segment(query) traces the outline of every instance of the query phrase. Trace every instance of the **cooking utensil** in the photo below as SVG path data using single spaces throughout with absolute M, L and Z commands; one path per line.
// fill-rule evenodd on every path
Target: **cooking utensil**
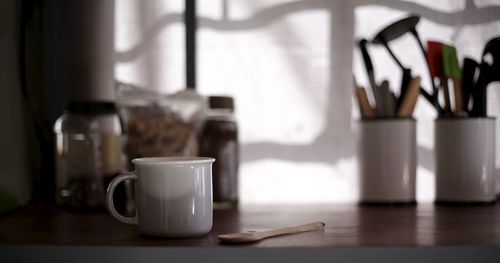
M 446 77 L 445 82 L 447 83 L 448 78 L 453 80 L 454 91 L 454 95 L 455 107 L 454 114 L 460 116 L 464 116 L 463 106 L 462 101 L 462 89 L 461 84 L 462 74 L 460 66 L 459 66 L 455 47 L 450 45 L 442 45 L 443 72 L 445 77 Z
M 445 111 L 447 114 L 451 114 L 451 107 L 450 98 L 447 79 L 444 73 L 443 66 L 443 43 L 435 41 L 427 41 L 427 60 L 430 74 L 433 79 L 438 78 L 443 89 L 444 93 L 445 107 Z
M 395 104 L 394 97 L 391 93 L 389 82 L 385 79 L 381 84 L 379 88 L 381 92 L 382 102 L 382 107 L 383 111 L 381 116 L 380 114 L 379 117 L 393 117 L 395 112 Z M 379 105 L 376 106 L 379 107 Z
M 413 78 L 410 83 L 408 89 L 408 90 L 398 111 L 398 116 L 401 117 L 411 117 L 413 113 L 419 94 L 421 78 L 418 76 L 414 78 Z
M 484 74 L 482 73 L 483 69 L 483 67 L 481 63 L 479 67 L 480 68 L 480 72 L 472 93 L 472 102 L 473 100 L 472 108 L 470 112 L 470 116 L 473 117 L 485 117 L 487 114 L 487 108 L 486 99 L 487 101 L 486 83 Z
M 420 20 L 420 16 L 412 15 L 402 19 L 391 24 L 382 30 L 376 35 L 372 41 L 375 44 L 382 44 L 400 67 L 403 71 L 405 68 L 389 47 L 388 42 L 396 39 L 409 32 L 412 34 L 417 41 L 427 63 L 427 56 L 426 51 L 421 41 L 417 31 L 416 26 Z M 431 96 L 429 97 L 427 92 L 423 92 L 425 98 L 429 100 L 430 103 L 434 105 L 438 112 L 441 112 L 441 109 L 438 103 L 437 98 L 437 90 L 434 82 L 431 75 L 431 84 L 433 91 Z M 429 72 L 430 75 L 430 69 Z
M 404 69 L 402 72 L 402 77 L 400 91 L 399 98 L 397 99 L 396 108 L 397 109 L 399 109 L 403 100 L 406 95 L 407 90 L 409 85 L 412 78 L 412 74 L 410 69 Z
M 393 91 L 391 89 L 390 94 L 390 100 L 391 98 L 390 105 L 390 110 L 391 108 L 390 116 L 393 117 L 396 115 L 397 107 L 398 98 L 397 97 Z
M 396 36 L 398 32 L 387 30 L 390 26 L 378 33 L 372 41 L 372 43 L 377 44 L 382 44 L 386 49 L 390 55 L 398 65 L 401 68 L 403 77 L 402 76 L 402 81 L 400 93 L 400 100 L 403 96 L 406 91 L 407 84 L 406 83 L 411 76 L 411 70 L 405 67 L 394 53 L 390 47 L 389 48 L 388 42 L 395 38 L 400 36 Z M 399 108 L 400 102 L 398 99 L 397 105 Z M 387 106 L 387 102 L 383 104 Z M 384 110 L 384 116 L 386 113 Z
M 357 87 L 355 92 L 356 94 L 362 117 L 365 118 L 372 118 L 376 117 L 376 110 L 370 105 L 366 91 L 363 87 Z
M 496 37 L 488 41 L 483 51 L 482 62 L 481 64 L 484 64 L 485 72 L 485 84 L 487 85 L 491 83 L 496 81 L 500 81 L 500 37 Z
M 434 96 L 430 94 L 425 90 L 421 87 L 420 88 L 420 93 L 428 102 L 433 103 L 434 101 Z M 439 104 L 437 104 L 438 112 L 441 112 L 442 110 Z
M 480 73 L 473 92 L 473 108 L 470 115 L 477 117 L 485 117 L 487 114 L 487 86 L 491 83 L 496 81 L 500 81 L 500 74 L 497 73 L 500 72 L 500 37 L 495 37 L 497 38 L 490 39 L 485 46 L 482 56 L 482 60 L 480 66 Z
M 374 75 L 373 65 L 369 54 L 367 50 L 367 40 L 365 39 L 361 39 L 358 43 L 362 56 L 367 74 L 370 82 L 371 88 L 375 90 L 376 86 L 377 87 Z
M 432 77 L 444 77 L 443 68 L 442 49 L 443 43 L 436 41 L 428 41 L 427 44 L 427 59 L 430 72 Z
M 321 222 L 314 222 L 312 223 L 295 226 L 269 230 L 265 231 L 259 231 L 238 233 L 234 233 L 219 235 L 218 237 L 221 242 L 231 243 L 235 243 L 254 242 L 267 238 L 280 235 L 291 234 L 310 231 L 321 230 L 325 228 L 325 223 Z
M 414 29 L 420 20 L 420 16 L 412 15 L 397 21 L 389 25 L 379 32 L 375 37 L 373 41 L 374 44 L 383 44 L 383 42 L 389 42 L 398 38 Z
M 382 100 L 381 96 L 380 91 L 376 83 L 374 71 L 372 62 L 369 54 L 367 48 L 367 41 L 366 39 L 362 39 L 358 42 L 358 46 L 360 49 L 365 67 L 369 80 L 371 88 L 373 92 L 374 100 L 375 98 L 375 103 L 377 107 L 375 109 L 378 115 L 382 115 L 383 113 L 383 108 L 384 107 L 378 106 L 382 104 Z
M 354 90 L 353 88 L 354 94 L 355 95 L 358 102 L 358 109 L 360 113 L 361 116 L 364 117 L 363 114 L 363 110 L 360 102 L 358 101 L 360 101 L 357 94 L 356 94 L 358 86 L 357 81 L 355 75 L 353 75 L 353 84 Z
M 461 87 L 462 85 L 463 97 L 463 107 L 466 112 L 469 112 L 470 97 L 473 91 L 473 90 L 475 83 L 475 78 L 477 70 L 479 67 L 479 65 L 474 59 L 465 57 L 463 61 L 462 76 L 463 74 L 462 82 Z

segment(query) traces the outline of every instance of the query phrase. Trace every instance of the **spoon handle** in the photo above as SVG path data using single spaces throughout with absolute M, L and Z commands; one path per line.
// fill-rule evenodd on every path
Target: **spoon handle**
M 264 238 L 281 235 L 297 233 L 311 231 L 324 229 L 325 227 L 325 223 L 323 222 L 314 222 L 310 223 L 296 226 L 281 228 L 264 231 L 263 231 L 259 233 L 259 237 Z

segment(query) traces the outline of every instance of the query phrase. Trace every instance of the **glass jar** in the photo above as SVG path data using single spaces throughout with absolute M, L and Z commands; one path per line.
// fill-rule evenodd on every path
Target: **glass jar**
M 208 98 L 210 109 L 207 114 L 200 141 L 200 156 L 212 157 L 216 159 L 213 165 L 213 195 L 214 207 L 230 207 L 235 206 L 238 202 L 238 177 L 239 155 L 238 130 L 237 123 L 234 114 L 234 103 L 231 97 L 213 96 Z
M 58 205 L 79 210 L 104 210 L 106 189 L 110 181 L 123 171 L 124 161 L 122 151 L 122 130 L 116 110 L 115 104 L 111 102 L 71 102 L 67 106 L 63 115 L 59 117 L 54 126 L 56 146 L 56 201 Z M 121 189 L 115 196 L 115 202 L 124 209 L 125 203 L 125 190 Z

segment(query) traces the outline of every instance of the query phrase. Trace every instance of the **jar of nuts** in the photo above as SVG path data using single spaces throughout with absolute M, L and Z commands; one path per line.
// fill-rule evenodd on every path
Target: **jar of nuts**
M 130 161 L 135 158 L 148 157 L 177 156 L 198 156 L 198 139 L 207 103 L 205 99 L 192 90 L 185 90 L 174 94 L 168 95 L 157 94 L 153 92 L 133 86 L 121 84 L 118 88 L 117 99 L 117 104 L 119 113 L 127 140 L 125 150 L 127 156 Z M 132 163 L 128 162 L 130 168 Z

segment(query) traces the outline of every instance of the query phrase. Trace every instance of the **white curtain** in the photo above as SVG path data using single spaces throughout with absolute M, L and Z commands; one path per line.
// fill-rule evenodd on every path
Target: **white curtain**
M 423 16 L 417 28 L 424 41 L 433 39 L 456 44 L 460 59 L 465 55 L 480 60 L 481 50 L 488 39 L 500 34 L 500 1 L 443 1 L 421 0 L 417 1 L 361 0 L 350 1 L 308 0 L 199 0 L 198 5 L 199 26 L 198 37 L 198 91 L 204 95 L 226 94 L 235 97 L 242 149 L 242 163 L 240 171 L 240 194 L 242 203 L 315 203 L 352 202 L 357 200 L 356 133 L 357 107 L 352 101 L 352 74 L 356 75 L 358 82 L 366 86 L 368 82 L 358 50 L 354 46 L 354 41 L 360 38 L 370 39 L 386 25 L 410 13 L 415 13 Z M 118 80 L 166 92 L 173 92 L 185 87 L 183 0 L 116 0 L 116 59 L 115 75 Z M 418 102 L 415 113 L 418 123 L 419 158 L 417 200 L 425 202 L 434 199 L 433 124 L 436 114 L 430 105 L 422 99 Z M 416 42 L 408 35 L 390 44 L 398 55 L 417 74 L 422 75 L 424 84 L 429 83 L 424 62 Z M 396 87 L 400 81 L 399 70 L 382 47 L 371 50 L 378 81 L 387 79 Z M 489 88 L 489 112 L 492 116 L 500 113 L 499 101 L 500 91 L 498 85 Z

